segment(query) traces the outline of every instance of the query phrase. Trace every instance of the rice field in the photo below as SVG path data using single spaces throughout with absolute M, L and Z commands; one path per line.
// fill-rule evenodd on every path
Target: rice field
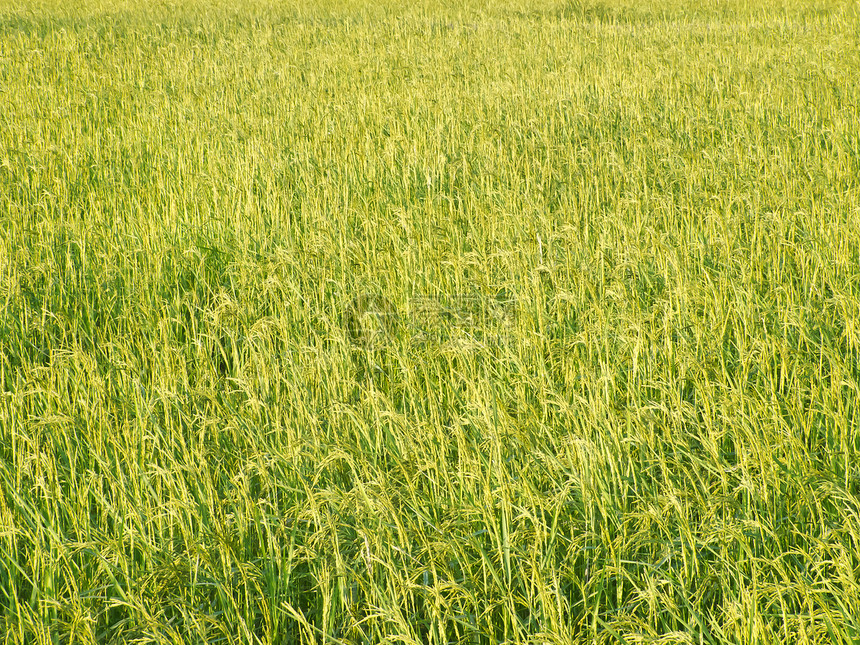
M 172 643 L 391 644 L 850 644 L 860 640 L 860 10 L 858 1 L 444 0 L 286 0 L 0 0 L 0 636 L 6 644 Z

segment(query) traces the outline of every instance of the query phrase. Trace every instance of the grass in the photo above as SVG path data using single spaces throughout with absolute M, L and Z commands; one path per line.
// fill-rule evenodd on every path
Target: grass
M 6 643 L 855 643 L 860 636 L 860 50 L 857 2 L 616 1 L 303 3 L 92 0 L 69 3 L 0 1 L 0 630 Z

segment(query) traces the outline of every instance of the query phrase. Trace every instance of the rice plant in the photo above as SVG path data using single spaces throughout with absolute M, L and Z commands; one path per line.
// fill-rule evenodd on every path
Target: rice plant
M 856 1 L 637 0 L 293 1 L 0 0 L 0 631 L 6 643 L 553 643 L 853 643 L 860 639 L 860 9 Z

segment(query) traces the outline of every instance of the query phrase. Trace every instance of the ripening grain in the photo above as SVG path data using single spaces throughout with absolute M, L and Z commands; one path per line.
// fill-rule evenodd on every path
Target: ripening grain
M 304 2 L 139 0 L 0 1 L 0 631 L 9 643 L 817 643 L 854 643 L 860 636 L 860 34 L 858 2 L 625 0 Z

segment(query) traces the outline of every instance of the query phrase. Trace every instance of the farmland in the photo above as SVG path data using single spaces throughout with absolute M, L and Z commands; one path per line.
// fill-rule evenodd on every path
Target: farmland
M 860 7 L 856 1 L 534 0 L 402 1 L 0 0 L 0 631 L 6 643 L 548 643 L 852 643 L 860 639 Z

